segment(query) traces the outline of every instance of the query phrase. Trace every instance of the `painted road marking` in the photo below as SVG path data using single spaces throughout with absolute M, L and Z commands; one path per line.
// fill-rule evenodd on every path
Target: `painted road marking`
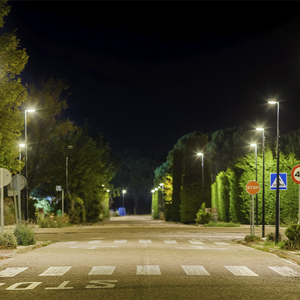
M 230 245 L 228 243 L 222 242 L 214 242 L 214 244 L 223 246 L 224 245 Z
M 160 269 L 158 265 L 149 265 L 145 266 L 137 266 L 137 275 L 161 275 Z
M 127 240 L 114 240 L 114 243 L 127 243 Z
M 95 241 L 91 241 L 87 242 L 90 244 L 99 243 L 103 242 L 100 240 L 96 240 Z
M 245 266 L 225 266 L 225 268 L 226 268 L 236 276 L 260 276 L 258 275 Z
M 66 287 L 66 285 L 71 281 L 65 281 L 62 283 L 57 287 L 48 287 L 44 289 L 58 290 L 71 289 L 75 288 L 73 287 Z
M 115 286 L 115 284 L 112 284 L 118 281 L 116 280 L 93 280 L 95 281 L 90 281 L 90 283 L 94 283 L 99 285 L 87 285 L 86 288 L 114 288 Z
M 65 266 L 63 267 L 49 267 L 46 271 L 39 275 L 40 276 L 60 276 L 64 275 L 67 271 L 71 269 L 71 267 L 69 266 Z
M 6 289 L 7 290 L 28 290 L 36 288 L 38 285 L 42 283 L 43 282 L 22 282 L 20 283 L 16 283 Z M 25 287 L 18 287 L 20 286 L 24 286 L 25 284 Z
M 94 266 L 91 270 L 88 275 L 111 275 L 114 271 L 116 267 L 117 266 Z
M 300 273 L 288 267 L 268 267 L 279 274 L 283 276 L 294 277 L 300 277 Z
M 199 246 L 191 246 L 189 247 L 176 247 L 176 249 L 197 249 L 198 250 L 199 249 L 203 249 L 203 247 Z
M 152 243 L 152 241 L 151 240 L 139 239 L 139 243 Z
M 91 247 L 85 246 L 76 246 L 74 247 L 70 247 L 68 248 L 75 249 L 86 249 L 90 250 L 92 249 L 107 248 L 115 248 L 120 246 L 89 246 Z
M 164 243 L 169 244 L 177 244 L 177 241 L 175 240 L 164 240 Z
M 182 267 L 187 275 L 210 275 L 203 266 L 195 265 L 182 265 Z
M 4 285 L 6 283 L 0 283 L 0 286 Z
M 71 242 L 66 242 L 62 244 L 74 244 L 78 241 L 69 241 Z
M 28 269 L 28 267 L 25 267 L 21 268 L 8 268 L 0 272 L 0 277 L 13 277 L 18 274 L 22 272 L 27 269 Z
M 193 239 L 194 240 L 189 240 L 189 243 L 194 244 L 205 244 L 199 240 L 195 240 Z

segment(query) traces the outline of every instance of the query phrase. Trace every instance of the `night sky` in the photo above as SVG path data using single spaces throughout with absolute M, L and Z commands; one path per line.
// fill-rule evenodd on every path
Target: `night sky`
M 21 77 L 24 83 L 43 76 L 66 79 L 70 87 L 69 107 L 63 114 L 82 126 L 86 117 L 92 128 L 103 133 L 114 151 L 130 148 L 136 148 L 158 152 L 166 156 L 178 139 L 185 134 L 195 131 L 211 132 L 233 126 L 245 126 L 251 130 L 257 126 L 267 126 L 266 134 L 276 134 L 276 107 L 266 104 L 267 98 L 276 98 L 280 101 L 280 130 L 282 134 L 300 127 L 299 115 L 300 85 L 300 15 L 294 2 L 149 2 L 53 1 L 9 1 L 12 8 L 3 30 L 9 31 L 18 27 L 17 35 L 29 56 L 29 61 Z

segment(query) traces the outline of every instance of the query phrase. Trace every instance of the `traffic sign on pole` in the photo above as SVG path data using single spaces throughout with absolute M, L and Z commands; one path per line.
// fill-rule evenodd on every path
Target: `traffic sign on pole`
M 300 165 L 296 165 L 292 170 L 291 172 L 291 176 L 294 182 L 298 184 L 300 184 Z
M 249 194 L 253 195 L 257 194 L 260 188 L 259 184 L 256 182 L 258 181 L 253 180 L 249 181 L 246 185 L 246 190 Z

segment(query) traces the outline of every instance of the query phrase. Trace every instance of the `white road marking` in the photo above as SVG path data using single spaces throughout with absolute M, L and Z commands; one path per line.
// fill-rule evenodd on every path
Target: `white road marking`
M 203 247 L 199 246 L 192 246 L 188 247 L 176 247 L 176 249 L 203 249 Z
M 288 267 L 268 267 L 279 274 L 283 276 L 292 277 L 300 277 L 300 273 Z
M 205 244 L 199 240 L 189 240 L 189 243 L 194 244 Z
M 0 272 L 0 277 L 13 277 L 18 274 L 22 272 L 27 269 L 28 269 L 28 267 L 25 267 L 21 268 L 8 268 Z
M 47 287 L 44 289 L 55 290 L 68 289 L 72 289 L 75 287 L 66 287 L 66 285 L 71 281 L 65 281 L 62 283 L 57 287 Z
M 90 281 L 90 283 L 100 284 L 98 285 L 87 285 L 86 288 L 113 288 L 115 287 L 115 283 L 114 285 L 113 282 L 117 282 L 117 280 L 93 280 L 95 281 Z
M 195 265 L 182 265 L 182 267 L 187 275 L 210 275 L 203 266 Z
M 164 240 L 164 243 L 169 244 L 177 244 L 177 241 L 175 240 Z
M 6 289 L 7 290 L 28 290 L 33 289 L 38 286 L 38 285 L 42 283 L 43 282 L 23 282 L 19 283 L 16 283 Z M 28 285 L 25 287 L 20 288 L 18 287 L 22 285 Z
M 222 242 L 214 242 L 214 244 L 223 246 L 224 245 L 230 245 L 228 243 Z
M 76 241 L 72 241 L 63 243 L 64 244 L 74 244 L 78 242 Z
M 4 285 L 6 283 L 0 283 L 0 286 Z
M 91 247 L 83 246 L 76 246 L 74 247 L 70 247 L 68 248 L 75 249 L 86 249 L 90 250 L 91 249 L 106 248 L 115 248 L 120 246 L 89 246 Z
M 44 272 L 39 275 L 40 276 L 60 276 L 64 275 L 67 271 L 71 269 L 71 266 L 66 266 L 62 267 L 50 267 Z
M 91 270 L 88 275 L 111 275 L 114 271 L 116 267 L 114 266 L 94 266 Z
M 151 240 L 139 239 L 139 243 L 152 243 L 152 241 Z
M 260 276 L 258 275 L 245 266 L 225 266 L 226 268 L 236 276 Z
M 92 244 L 97 243 L 101 243 L 101 240 L 96 240 L 94 241 L 90 241 L 87 243 Z
M 127 243 L 127 240 L 114 240 L 114 243 Z
M 158 265 L 149 265 L 145 266 L 137 266 L 137 275 L 161 275 L 160 269 Z

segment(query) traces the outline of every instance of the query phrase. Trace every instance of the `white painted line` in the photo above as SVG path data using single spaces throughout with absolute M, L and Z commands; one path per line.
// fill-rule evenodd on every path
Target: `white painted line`
M 66 287 L 66 285 L 71 281 L 65 281 L 62 283 L 57 287 L 47 287 L 44 289 L 55 290 L 59 290 L 68 289 L 72 289 L 75 287 Z
M 260 276 L 258 275 L 245 266 L 225 266 L 226 268 L 236 276 Z
M 288 267 L 268 267 L 279 274 L 283 276 L 292 277 L 300 277 L 300 273 Z
M 189 243 L 194 244 L 203 244 L 201 245 L 205 244 L 199 240 L 189 240 Z
M 92 244 L 96 243 L 97 244 L 103 242 L 100 240 L 96 240 L 94 241 L 90 241 L 87 243 Z
M 8 268 L 0 272 L 0 277 L 13 277 L 18 274 L 22 272 L 27 269 L 28 269 L 28 267 L 25 267 L 21 268 Z
M 114 288 L 115 286 L 114 282 L 115 283 L 118 281 L 116 280 L 93 280 L 95 281 L 90 281 L 90 283 L 95 283 L 92 285 L 87 285 L 86 287 L 87 289 L 91 289 L 108 288 Z M 94 285 L 97 284 L 99 285 Z
M 169 244 L 177 244 L 177 241 L 175 240 L 164 240 L 164 243 Z
M 78 241 L 69 241 L 71 242 L 66 242 L 62 244 L 74 244 Z
M 192 246 L 190 247 L 176 247 L 176 249 L 191 249 L 189 250 L 198 249 L 196 250 L 200 249 L 203 249 L 203 247 L 199 246 Z
M 222 246 L 226 245 L 230 245 L 228 243 L 222 242 L 214 242 L 214 244 Z
M 203 266 L 195 265 L 182 265 L 182 267 L 187 275 L 210 275 Z
M 116 267 L 114 266 L 94 266 L 91 270 L 88 275 L 111 275 L 114 271 Z
M 42 283 L 43 282 L 23 282 L 19 283 L 16 283 L 6 289 L 7 290 L 29 290 L 33 289 L 38 286 L 38 285 Z M 26 287 L 18 288 L 20 286 L 25 286 L 23 285 L 27 285 Z
M 114 240 L 114 243 L 127 243 L 127 240 Z
M 0 286 L 4 285 L 6 283 L 0 283 Z
M 78 247 L 74 246 L 76 247 L 70 247 L 68 248 L 75 249 L 85 249 L 89 250 L 93 249 L 106 248 L 115 248 L 120 246 L 93 246 L 89 247 L 85 246 L 76 246 Z
M 49 267 L 46 271 L 39 275 L 40 276 L 60 276 L 64 275 L 67 271 L 71 269 L 71 267 L 69 266 L 65 266 L 63 267 Z
M 145 266 L 137 266 L 137 275 L 161 275 L 160 269 L 158 265 L 149 265 Z
M 139 239 L 139 243 L 152 243 L 152 241 L 151 240 Z

